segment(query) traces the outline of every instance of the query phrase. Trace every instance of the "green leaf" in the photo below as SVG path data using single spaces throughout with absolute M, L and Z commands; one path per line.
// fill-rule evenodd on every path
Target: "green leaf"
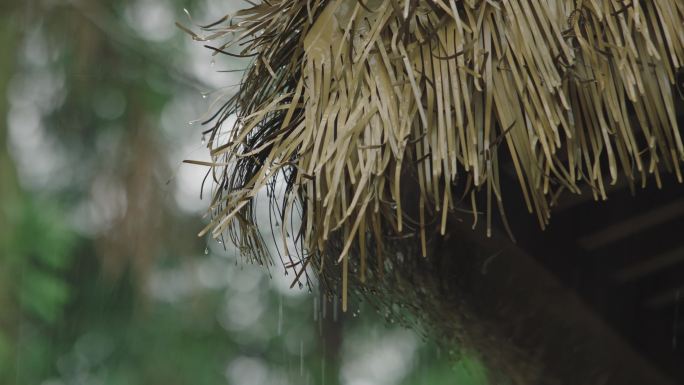
M 20 295 L 20 300 L 23 307 L 43 320 L 50 323 L 54 322 L 62 313 L 63 308 L 67 303 L 70 297 L 70 292 L 68 284 L 63 278 L 39 269 L 28 269 L 23 274 Z

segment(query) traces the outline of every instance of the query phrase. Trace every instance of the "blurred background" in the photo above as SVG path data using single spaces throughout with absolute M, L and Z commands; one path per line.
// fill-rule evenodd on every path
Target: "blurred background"
M 174 26 L 176 20 L 186 25 L 210 23 L 249 3 L 236 0 L 1 0 L 0 13 L 0 384 L 70 385 L 201 384 L 347 384 L 351 385 L 438 384 L 476 385 L 485 382 L 479 363 L 440 348 L 356 300 L 345 315 L 332 303 L 324 303 L 315 290 L 289 288 L 291 280 L 278 265 L 269 269 L 242 264 L 232 247 L 196 237 L 204 225 L 207 200 L 200 200 L 200 187 L 206 169 L 181 163 L 185 159 L 207 159 L 200 125 L 191 123 L 211 109 L 211 103 L 230 94 L 241 79 L 238 70 L 247 64 L 223 58 L 213 61 L 210 52 Z

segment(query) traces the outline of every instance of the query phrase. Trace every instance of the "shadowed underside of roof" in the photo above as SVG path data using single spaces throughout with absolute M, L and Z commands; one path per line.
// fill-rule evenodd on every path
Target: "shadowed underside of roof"
M 284 259 L 294 253 L 287 236 L 295 234 L 300 250 L 309 255 L 321 252 L 332 234 L 342 234 L 345 240 L 340 255 L 329 256 L 334 263 L 350 257 L 363 258 L 369 244 L 380 244 L 387 234 L 416 233 L 426 244 L 426 218 L 436 218 L 444 235 L 448 211 L 468 206 L 477 222 L 477 194 L 484 195 L 483 219 L 489 232 L 493 208 L 502 208 L 505 197 L 500 186 L 500 159 L 506 157 L 514 166 L 525 203 L 544 227 L 556 199 L 564 193 L 580 193 L 586 185 L 595 199 L 606 199 L 606 187 L 622 179 L 639 186 L 651 179 L 660 185 L 662 171 L 672 172 L 679 181 L 684 150 L 675 112 L 676 79 L 684 61 L 684 4 L 676 0 L 636 1 L 380 1 L 333 0 L 300 2 L 276 1 L 262 2 L 206 29 L 208 35 L 194 37 L 219 42 L 212 47 L 218 53 L 254 57 L 238 93 L 216 113 L 208 145 L 214 159 L 212 174 L 216 182 L 212 206 L 213 220 L 206 230 L 216 237 L 228 232 L 240 247 L 260 261 L 266 253 L 253 226 L 255 194 L 281 176 L 288 187 L 283 195 L 274 194 Z M 409 209 L 402 199 L 404 175 L 415 175 L 416 200 Z M 288 227 L 296 207 L 304 217 L 300 228 Z M 236 125 L 223 124 L 230 115 L 237 115 Z

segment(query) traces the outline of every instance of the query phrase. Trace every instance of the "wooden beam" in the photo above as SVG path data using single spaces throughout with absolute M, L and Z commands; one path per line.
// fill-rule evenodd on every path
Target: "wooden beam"
M 578 241 L 579 245 L 586 250 L 595 250 L 599 248 L 636 234 L 645 229 L 668 221 L 684 215 L 684 198 L 664 205 L 651 210 L 645 213 L 637 215 L 631 218 L 612 225 L 602 230 L 581 237 Z
M 637 280 L 642 277 L 652 274 L 682 262 L 684 262 L 684 247 L 680 247 L 668 251 L 657 256 L 643 259 L 642 261 L 635 263 L 618 271 L 615 275 L 616 281 L 623 284 Z

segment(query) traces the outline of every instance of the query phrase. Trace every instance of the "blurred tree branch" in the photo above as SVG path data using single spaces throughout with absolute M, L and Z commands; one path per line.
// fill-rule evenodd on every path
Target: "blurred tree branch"
M 179 83 L 199 91 L 207 91 L 211 87 L 193 75 L 172 64 L 170 60 L 164 53 L 159 50 L 152 49 L 149 44 L 141 44 L 140 40 L 131 31 L 112 21 L 118 18 L 108 15 L 108 10 L 94 2 L 85 2 L 77 0 L 67 0 L 67 2 L 74 10 L 91 23 L 98 29 L 112 42 L 121 49 L 138 57 L 165 70 L 171 78 Z
M 13 308 L 12 291 L 10 276 L 13 270 L 9 266 L 12 260 L 8 255 L 10 251 L 9 245 L 14 235 L 13 229 L 12 212 L 19 200 L 19 189 L 16 174 L 13 163 L 8 151 L 7 135 L 8 129 L 7 116 L 9 108 L 9 103 L 7 89 L 15 67 L 14 55 L 0 55 L 0 230 L 0 309 L 3 309 L 0 313 L 0 378 L 4 378 L 6 373 L 12 370 L 13 353 L 11 350 L 13 346 L 10 342 L 14 335 L 17 324 L 14 319 L 18 313 Z M 19 32 L 14 12 L 13 4 L 11 2 L 0 7 L 0 25 L 0 44 L 6 52 L 13 52 L 19 36 Z

